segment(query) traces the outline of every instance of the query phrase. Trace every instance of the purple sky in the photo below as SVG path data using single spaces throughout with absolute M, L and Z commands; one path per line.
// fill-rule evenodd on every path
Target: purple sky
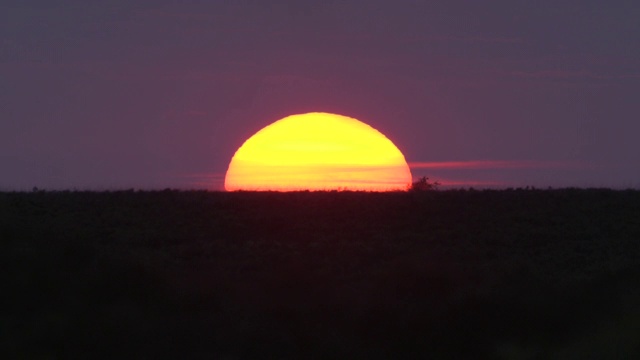
M 287 115 L 313 111 L 332 112 L 354 117 L 380 130 L 398 146 L 412 166 L 414 177 L 425 175 L 448 184 L 514 186 L 592 186 L 640 188 L 640 7 L 636 1 L 560 1 L 454 1 L 383 0 L 267 1 L 258 0 L 198 1 L 4 1 L 0 7 L 0 190 L 43 189 L 194 188 L 221 189 L 221 181 L 232 155 L 242 142 L 264 126 Z

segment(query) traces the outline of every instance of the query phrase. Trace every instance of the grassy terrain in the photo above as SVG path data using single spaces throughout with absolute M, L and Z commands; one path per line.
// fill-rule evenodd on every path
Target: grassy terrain
M 435 191 L 416 193 L 228 193 L 160 191 L 0 193 L 0 357 L 44 359 L 91 358 L 226 358 L 333 358 L 606 359 L 640 359 L 640 191 L 565 190 Z

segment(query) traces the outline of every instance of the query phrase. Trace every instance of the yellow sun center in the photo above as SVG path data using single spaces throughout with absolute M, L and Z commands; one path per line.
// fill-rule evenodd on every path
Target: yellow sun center
M 411 181 L 411 173 L 403 155 L 391 141 L 378 131 L 366 124 L 355 119 L 340 115 L 325 113 L 296 114 L 277 121 L 259 131 L 250 138 L 237 150 L 230 163 L 225 180 L 226 191 L 243 190 L 266 190 L 285 191 L 308 190 L 346 190 L 389 191 L 406 190 Z

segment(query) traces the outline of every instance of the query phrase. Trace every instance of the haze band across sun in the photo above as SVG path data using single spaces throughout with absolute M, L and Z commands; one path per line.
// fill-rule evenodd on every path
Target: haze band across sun
M 288 116 L 267 126 L 252 136 L 237 150 L 230 163 L 225 179 L 225 190 L 230 191 L 240 190 L 263 191 L 332 190 L 377 191 L 402 191 L 407 189 L 412 179 L 409 167 L 402 153 L 387 137 L 367 124 L 349 117 L 327 113 L 315 112 Z

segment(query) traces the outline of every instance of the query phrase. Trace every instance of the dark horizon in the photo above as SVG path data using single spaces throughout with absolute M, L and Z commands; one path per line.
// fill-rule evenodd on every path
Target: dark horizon
M 0 193 L 2 264 L 0 287 L 5 305 L 0 310 L 3 358 L 130 358 L 143 354 L 151 358 L 303 359 L 307 358 L 428 359 L 508 359 L 516 357 L 552 359 L 640 358 L 638 327 L 640 323 L 640 221 L 640 192 L 580 191 L 442 191 L 418 194 L 398 193 L 306 193 L 224 192 Z

